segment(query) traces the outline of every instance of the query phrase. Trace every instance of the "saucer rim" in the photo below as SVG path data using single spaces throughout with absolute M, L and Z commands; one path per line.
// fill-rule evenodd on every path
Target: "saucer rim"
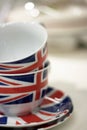
M 63 121 L 57 122 L 52 125 L 50 125 L 50 126 L 45 128 L 43 127 L 44 130 L 47 130 L 55 127 L 62 124 L 64 122 L 70 119 L 68 118 L 71 118 L 73 110 L 68 117 L 67 115 L 66 117 Z M 56 119 L 53 121 L 57 120 L 59 119 Z M 42 129 L 42 128 L 41 127 L 41 129 Z M 38 130 L 39 130 L 39 129 L 38 128 Z
M 43 127 L 45 126 L 37 128 L 37 130 L 41 130 L 42 129 L 47 130 L 61 124 L 70 118 L 71 118 L 72 114 L 74 108 L 72 104 L 72 107 L 70 111 L 65 115 L 60 118 L 64 118 L 65 119 L 61 120 L 59 118 L 57 118 L 53 121 L 57 121 L 57 122 L 53 124 L 48 126 L 49 127 Z M 52 121 L 48 122 L 51 123 L 52 123 Z M 48 124 L 44 124 L 42 125 L 46 125 Z M 59 119 L 60 120 L 60 121 L 57 120 Z
M 57 120 L 61 117 L 57 117 L 55 116 L 54 118 L 47 120 L 38 124 L 37 123 L 39 122 L 33 123 L 28 123 L 16 125 L 14 124 L 11 125 L 7 124 L 0 124 L 0 127 L 4 127 L 7 128 L 5 127 L 9 128 L 7 127 L 12 128 L 17 128 L 30 127 L 43 125 L 47 123 L 51 123 L 49 122 Z M 52 88 L 57 91 L 60 89 L 55 88 L 52 86 L 48 86 L 48 88 Z M 65 97 L 67 97 L 64 92 L 65 91 L 59 90 L 64 93 Z M 70 114 L 70 112 L 69 110 L 67 114 Z M 71 102 L 72 107 L 73 107 L 73 103 Z M 69 95 L 67 96 L 71 99 Z M 5 116 L 8 117 L 10 116 Z M 59 121 L 58 124 L 60 123 Z M 71 111 L 71 113 L 72 113 L 72 112 Z

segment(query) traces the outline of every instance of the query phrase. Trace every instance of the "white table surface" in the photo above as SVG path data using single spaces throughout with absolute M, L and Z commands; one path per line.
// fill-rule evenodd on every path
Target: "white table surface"
M 87 130 L 87 96 L 87 50 L 75 53 L 69 54 L 62 54 L 62 55 L 56 52 L 57 53 L 50 53 L 50 47 L 49 49 L 49 54 L 48 59 L 49 59 L 51 64 L 51 68 L 49 74 L 49 85 L 54 87 L 55 88 L 59 89 L 63 91 L 70 96 L 73 102 L 74 110 L 71 117 L 67 120 L 61 124 L 50 129 L 51 130 L 83 130 Z

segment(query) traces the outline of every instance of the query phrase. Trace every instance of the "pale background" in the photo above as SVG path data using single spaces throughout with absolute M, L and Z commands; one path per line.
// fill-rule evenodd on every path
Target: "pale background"
M 62 0 L 62 2 L 59 0 L 32 0 L 32 2 L 35 2 L 36 6 L 42 13 L 43 14 L 38 14 L 35 17 L 31 16 L 29 10 L 25 10 L 25 3 L 29 2 L 29 0 L 0 0 L 0 21 L 1 23 L 5 22 L 20 21 L 37 21 L 44 25 L 45 26 L 48 32 L 48 59 L 50 62 L 51 66 L 49 74 L 49 83 L 48 85 L 61 90 L 65 93 L 69 95 L 72 99 L 74 107 L 74 110 L 71 117 L 67 120 L 61 124 L 55 127 L 50 129 L 51 130 L 87 130 L 87 12 L 86 8 L 87 2 L 86 0 L 78 0 L 74 1 L 70 0 Z M 75 7 L 73 11 L 73 15 L 72 16 L 72 10 L 70 15 L 69 11 L 66 11 L 66 16 L 63 11 L 61 16 L 61 18 L 59 14 L 57 17 L 58 19 L 52 16 L 54 16 L 55 13 L 55 17 L 60 10 L 58 10 L 57 9 L 57 5 L 59 9 L 60 5 L 66 5 L 71 3 Z M 48 9 L 50 8 L 46 8 L 45 12 L 43 12 L 45 10 L 40 10 L 43 5 L 47 6 L 46 7 L 50 5 L 54 9 L 56 9 L 55 11 L 51 10 Z M 78 6 L 83 8 L 78 8 L 77 4 L 81 6 Z M 64 6 L 61 8 L 64 9 Z M 73 22 L 72 24 L 72 20 L 73 18 Z

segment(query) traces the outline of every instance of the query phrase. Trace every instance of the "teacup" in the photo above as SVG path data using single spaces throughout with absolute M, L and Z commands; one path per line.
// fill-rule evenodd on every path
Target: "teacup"
M 0 73 L 5 73 L 9 74 L 16 73 L 23 73 L 35 70 L 43 64 L 47 57 L 47 32 L 45 28 L 41 25 L 37 23 L 19 22 L 12 22 L 14 23 L 1 24 L 0 27 Z
M 46 96 L 46 91 L 48 84 L 48 75 L 50 64 L 50 63 L 51 62 L 47 61 L 42 69 L 34 71 L 29 73 L 15 74 L 1 74 L 0 77 L 0 112 L 9 116 L 15 116 L 24 115 L 35 110 L 41 103 L 43 101 L 45 94 Z

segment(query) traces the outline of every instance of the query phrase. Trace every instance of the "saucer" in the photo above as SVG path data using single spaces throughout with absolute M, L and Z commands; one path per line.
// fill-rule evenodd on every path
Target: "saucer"
M 52 126 L 51 123 L 54 125 L 54 123 L 57 124 L 60 122 L 64 121 L 72 112 L 73 110 L 73 104 L 71 99 L 68 95 L 64 95 L 66 94 L 60 90 L 55 89 L 54 87 L 49 87 L 48 85 L 47 94 L 44 99 L 41 105 L 37 108 L 38 109 L 34 111 L 30 114 L 23 116 L 16 116 L 14 117 L 8 116 L 1 114 L 0 115 L 0 126 L 3 127 L 22 127 L 37 128 L 35 129 L 40 128 L 44 128 L 48 126 L 48 127 Z M 55 123 L 56 122 L 58 123 Z
M 42 127 L 39 126 L 37 130 L 47 130 L 57 126 L 58 125 L 62 123 L 66 120 L 69 119 L 73 111 L 73 106 L 71 110 L 71 111 L 65 115 L 60 118 L 58 118 L 46 124 L 42 125 Z M 28 129 L 27 128 L 27 130 L 28 130 Z M 35 130 L 36 130 L 36 129 L 35 128 Z

